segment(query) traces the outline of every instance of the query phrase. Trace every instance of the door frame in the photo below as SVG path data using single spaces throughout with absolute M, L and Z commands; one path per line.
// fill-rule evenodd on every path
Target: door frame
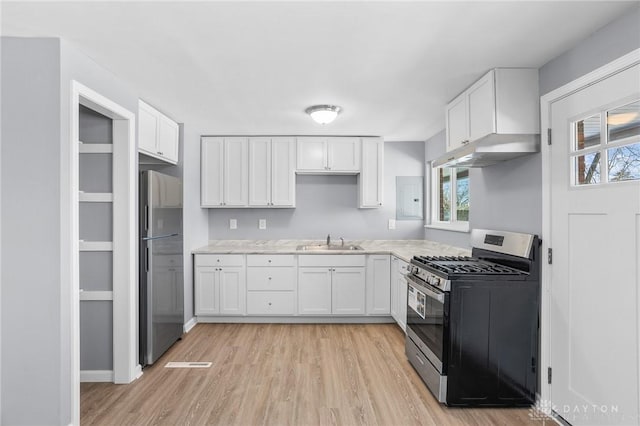
M 134 113 L 76 81 L 71 80 L 70 141 L 62 164 L 68 164 L 67 177 L 63 167 L 61 191 L 66 202 L 62 216 L 62 236 L 61 259 L 70 269 L 63 268 L 61 283 L 65 287 L 70 284 L 71 328 L 71 384 L 72 424 L 80 424 L 80 329 L 79 308 L 80 304 L 79 265 L 79 106 L 83 105 L 113 119 L 113 207 L 114 211 L 113 240 L 113 383 L 130 383 L 142 374 L 137 355 L 137 308 L 138 286 L 137 190 L 135 121 L 136 117 Z
M 540 395 L 538 395 L 539 406 L 551 410 L 551 385 L 547 383 L 547 370 L 550 366 L 551 350 L 550 338 L 551 324 L 550 312 L 551 300 L 551 266 L 545 261 L 551 238 L 551 174 L 550 161 L 551 149 L 548 143 L 551 118 L 551 107 L 553 103 L 639 63 L 640 63 L 640 49 L 636 49 L 625 55 L 548 93 L 541 97 L 541 146 L 542 168 L 542 236 L 541 295 L 541 347 L 540 374 L 541 380 Z

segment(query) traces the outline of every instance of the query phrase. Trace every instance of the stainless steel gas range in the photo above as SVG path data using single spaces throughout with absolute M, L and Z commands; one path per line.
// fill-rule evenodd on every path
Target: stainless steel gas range
M 535 235 L 475 229 L 471 235 L 473 248 L 471 257 L 413 257 L 407 278 L 408 286 L 406 356 L 436 398 L 447 405 L 474 406 L 526 406 L 534 403 L 537 386 L 539 294 L 539 254 L 540 240 Z

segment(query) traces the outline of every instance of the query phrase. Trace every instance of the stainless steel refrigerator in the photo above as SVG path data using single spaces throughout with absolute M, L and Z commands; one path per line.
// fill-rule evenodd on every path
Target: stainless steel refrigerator
M 140 173 L 140 202 L 139 206 L 140 224 L 139 331 L 139 357 L 142 366 L 153 364 L 158 358 L 183 335 L 184 302 L 183 267 L 183 236 L 182 183 L 180 179 L 153 171 L 145 171 Z

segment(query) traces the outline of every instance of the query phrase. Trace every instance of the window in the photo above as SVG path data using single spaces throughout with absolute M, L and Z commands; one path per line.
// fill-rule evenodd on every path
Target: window
M 433 168 L 431 175 L 432 184 L 431 187 L 431 222 L 428 226 L 447 229 L 463 231 L 468 231 L 469 227 L 469 214 L 470 208 L 469 185 L 469 168 Z
M 602 111 L 577 121 L 573 123 L 571 165 L 573 172 L 572 184 L 576 186 L 593 185 L 633 180 L 640 180 L 640 100 L 608 110 Z

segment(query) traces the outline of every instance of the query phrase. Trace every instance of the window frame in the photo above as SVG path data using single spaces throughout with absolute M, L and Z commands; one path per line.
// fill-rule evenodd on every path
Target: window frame
M 439 185 L 440 187 L 438 168 L 433 167 L 432 162 L 427 162 L 427 172 L 426 174 L 429 178 L 429 183 L 425 185 L 428 190 L 429 207 L 427 216 L 428 220 L 424 228 L 438 229 L 466 233 L 470 231 L 469 221 L 461 221 L 457 220 L 457 208 L 452 208 L 451 213 L 451 220 L 447 221 L 443 221 L 439 220 L 439 211 L 440 207 L 439 198 Z M 451 206 L 457 205 L 456 183 L 457 183 L 457 167 L 450 167 L 451 173 Z

